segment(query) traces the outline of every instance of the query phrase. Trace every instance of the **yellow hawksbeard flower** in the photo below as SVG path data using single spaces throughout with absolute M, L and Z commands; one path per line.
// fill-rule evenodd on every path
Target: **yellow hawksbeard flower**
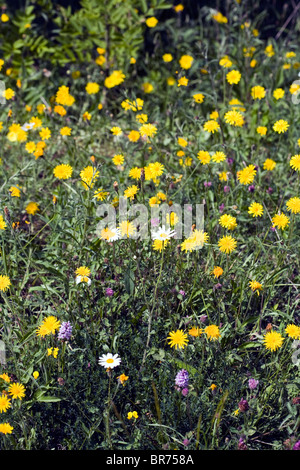
M 290 211 L 295 214 L 296 214 L 300 213 L 300 198 L 298 197 L 292 197 L 294 198 L 290 198 L 287 202 L 286 205 L 289 211 Z
M 254 202 L 249 206 L 248 211 L 248 213 L 254 217 L 262 216 L 263 212 L 263 207 L 260 203 Z
M 240 183 L 244 185 L 247 185 L 252 183 L 254 179 L 256 174 L 256 170 L 254 165 L 250 165 L 244 168 L 244 169 L 237 172 L 237 177 Z
M 265 97 L 266 93 L 266 91 L 264 87 L 260 86 L 255 86 L 251 88 L 251 95 L 253 99 L 261 99 Z
M 183 330 L 179 330 L 175 331 L 171 331 L 168 336 L 167 339 L 169 340 L 168 343 L 170 346 L 171 347 L 175 347 L 175 349 L 184 349 L 185 347 L 188 343 L 188 338 L 186 332 L 185 334 Z
M 68 164 L 62 164 L 56 166 L 53 171 L 54 176 L 59 179 L 68 179 L 72 176 L 73 168 Z
M 284 339 L 280 333 L 279 332 L 271 331 L 269 332 L 267 332 L 265 336 L 264 334 L 264 342 L 265 348 L 272 351 L 273 352 L 280 348 L 282 346 Z
M 226 78 L 229 84 L 233 85 L 234 84 L 238 84 L 241 78 L 241 73 L 237 70 L 233 70 L 229 72 L 228 72 L 226 76 Z
M 220 334 L 219 327 L 216 325 L 208 325 L 204 330 L 204 331 L 208 337 L 209 340 L 212 341 L 216 341 L 221 336 Z
M 220 251 L 225 253 L 228 254 L 229 254 L 236 249 L 237 243 L 237 242 L 232 236 L 228 235 L 229 236 L 224 236 L 220 239 L 219 240 L 218 244 Z
M 277 213 L 272 219 L 273 227 L 277 227 L 281 229 L 285 229 L 289 223 L 289 218 L 283 213 Z

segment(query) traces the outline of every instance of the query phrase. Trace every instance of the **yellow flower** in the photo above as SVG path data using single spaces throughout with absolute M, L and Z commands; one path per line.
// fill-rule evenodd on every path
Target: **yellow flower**
M 0 230 L 5 230 L 5 229 L 7 225 L 5 221 L 4 220 L 3 216 L 1 214 L 0 217 Z
M 95 171 L 97 170 L 92 166 L 87 166 L 87 167 L 83 169 L 80 173 L 81 181 L 85 189 L 88 190 L 93 187 L 95 183 L 99 176 L 99 171 Z
M 104 86 L 107 88 L 112 88 L 122 83 L 123 82 L 125 78 L 125 74 L 120 70 L 115 70 L 106 78 L 104 82 Z
M 216 21 L 221 24 L 223 23 L 227 23 L 228 22 L 227 18 L 223 15 L 222 14 L 221 12 L 218 12 L 211 17 Z
M 0 433 L 5 434 L 11 434 L 14 428 L 8 423 L 1 423 L 0 426 Z
M 282 88 L 278 88 L 274 90 L 273 95 L 276 100 L 278 100 L 284 97 L 285 92 Z
M 289 223 L 289 218 L 283 213 L 277 213 L 272 219 L 273 227 L 277 227 L 284 230 Z
M 184 76 L 180 78 L 177 83 L 178 83 L 178 87 L 181 86 L 186 86 L 188 85 L 188 81 L 190 81 Z
M 120 127 L 116 126 L 113 127 L 109 130 L 111 131 L 113 135 L 117 136 L 122 134 L 122 131 Z
M 184 55 L 179 59 L 179 63 L 182 69 L 187 69 L 191 68 L 193 61 L 194 60 L 192 56 L 188 55 Z
M 144 82 L 146 83 L 143 83 L 142 87 L 144 92 L 146 93 L 150 93 L 152 92 L 154 88 L 152 84 L 148 82 Z
M 121 154 L 118 154 L 114 156 L 112 160 L 115 165 L 118 166 L 122 165 L 124 162 L 125 157 Z
M 214 341 L 221 337 L 220 333 L 219 328 L 219 327 L 215 325 L 208 325 L 204 330 L 204 331 L 207 335 L 209 340 L 212 341 Z
M 56 103 L 61 105 L 70 106 L 74 103 L 75 100 L 73 96 L 69 94 L 69 87 L 67 87 L 63 85 L 64 86 L 59 87 L 59 88 L 56 94 Z
M 289 90 L 291 94 L 298 94 L 300 90 L 300 85 L 295 83 L 291 85 Z
M 287 335 L 293 339 L 300 339 L 300 327 L 293 324 L 288 324 L 285 330 L 285 331 Z
M 119 227 L 121 232 L 122 237 L 123 236 L 126 235 L 127 237 L 128 238 L 136 232 L 136 229 L 133 223 L 128 221 L 122 221 Z
M 72 129 L 69 127 L 66 126 L 60 129 L 60 134 L 63 136 L 70 136 L 71 134 Z
M 10 288 L 11 283 L 10 278 L 6 275 L 0 275 L 0 291 L 4 292 L 9 288 Z
M 3 13 L 1 16 L 1 21 L 4 22 L 8 22 L 9 20 L 9 16 L 7 14 Z
M 6 383 L 10 383 L 10 381 L 11 381 L 9 376 L 5 373 L 4 372 L 1 376 L 0 374 L 0 378 L 2 378 Z
M 169 244 L 169 240 L 165 240 L 155 239 L 153 242 L 152 246 L 155 251 L 160 251 L 160 252 Z
M 130 378 L 127 376 L 123 373 L 124 374 L 122 374 L 118 377 L 117 378 L 118 381 L 124 386 L 125 386 L 125 381 L 126 381 Z
M 255 280 L 251 280 L 253 281 L 249 281 L 249 285 L 252 291 L 257 293 L 258 296 L 259 294 L 259 290 L 262 290 L 262 284 Z
M 255 86 L 251 88 L 251 95 L 253 99 L 261 99 L 265 97 L 266 93 L 266 91 L 264 87 L 260 86 Z
M 187 140 L 181 137 L 180 136 L 177 140 L 178 145 L 183 146 L 181 147 L 186 147 L 188 143 L 189 142 L 185 141 Z
M 42 128 L 40 132 L 39 133 L 40 136 L 42 140 L 48 140 L 50 138 L 51 134 L 51 132 L 49 128 L 47 126 L 46 128 Z
M 12 399 L 17 399 L 18 397 L 21 401 L 25 394 L 25 386 L 19 383 L 13 383 L 9 386 L 8 391 L 8 392 L 12 397 Z
M 11 192 L 11 197 L 20 197 L 20 194 L 21 192 L 19 188 L 15 186 L 11 186 L 9 189 L 10 194 Z M 1 225 L 0 227 L 1 229 Z
M 91 120 L 91 113 L 90 113 L 87 111 L 85 111 L 82 116 L 83 120 Z
M 215 152 L 212 156 L 212 160 L 216 163 L 220 163 L 226 160 L 226 156 L 224 152 L 219 151 Z
M 100 88 L 99 84 L 94 82 L 88 82 L 85 89 L 88 94 L 94 94 L 98 93 L 98 92 Z
M 194 337 L 198 337 L 201 336 L 202 332 L 202 329 L 198 327 L 194 326 L 193 327 L 189 329 L 188 334 Z
M 258 134 L 262 135 L 266 135 L 267 131 L 267 127 L 263 126 L 258 126 L 256 130 Z
M 154 17 L 149 17 L 148 19 L 147 17 L 146 24 L 147 26 L 151 28 L 156 26 L 158 22 L 158 20 Z
M 170 346 L 171 347 L 175 347 L 175 349 L 184 349 L 188 342 L 188 338 L 186 332 L 185 334 L 183 330 L 179 330 L 175 331 L 171 331 L 168 336 L 167 339 L 169 340 L 168 343 Z
M 170 54 L 167 53 L 162 56 L 163 60 L 163 61 L 167 63 L 172 61 L 173 60 L 173 56 Z
M 72 176 L 73 168 L 68 164 L 62 164 L 56 166 L 53 171 L 54 176 L 59 179 L 68 179 Z
M 202 103 L 204 100 L 204 95 L 201 93 L 197 93 L 193 95 L 193 97 L 196 103 Z
M 260 203 L 254 202 L 249 206 L 248 211 L 248 213 L 254 217 L 262 216 L 263 212 L 263 207 Z
M 219 224 L 223 227 L 229 229 L 227 230 L 232 230 L 237 227 L 237 225 L 236 218 L 228 214 L 223 214 L 219 219 Z
M 0 397 L 0 413 L 8 411 L 6 410 L 10 408 L 11 408 L 11 401 L 7 396 L 7 395 L 2 393 L 2 395 Z
M 265 53 L 268 57 L 272 57 L 275 53 L 273 47 L 273 45 L 271 44 L 266 47 L 264 53 L 265 51 Z
M 244 169 L 237 172 L 237 177 L 240 183 L 244 185 L 247 185 L 252 183 L 254 179 L 256 174 L 256 170 L 254 165 L 251 164 L 251 165 L 246 166 Z
M 286 205 L 289 211 L 290 211 L 295 214 L 296 214 L 300 213 L 300 198 L 298 197 L 292 197 L 294 198 L 290 198 L 287 202 Z
M 219 278 L 223 273 L 223 269 L 221 267 L 217 266 L 216 265 L 212 271 L 212 275 L 213 274 L 215 278 Z
M 39 376 L 39 372 L 38 371 L 34 371 L 33 374 L 34 379 L 37 379 Z
M 219 240 L 218 244 L 220 251 L 225 253 L 228 254 L 229 254 L 236 249 L 237 243 L 237 242 L 232 236 L 228 235 L 229 236 L 224 236 Z
M 279 332 L 271 331 L 269 332 L 267 332 L 264 336 L 264 342 L 265 348 L 271 350 L 271 351 L 275 351 L 281 347 L 283 343 L 284 339 L 280 333 Z
M 15 96 L 15 92 L 10 88 L 8 88 L 3 91 L 2 96 L 7 100 L 9 100 Z
M 37 203 L 35 202 L 29 202 L 25 209 L 28 214 L 33 215 L 38 211 L 39 211 L 39 207 Z
M 229 72 L 228 72 L 226 76 L 226 78 L 229 84 L 233 85 L 234 84 L 238 84 L 241 78 L 241 73 L 237 70 L 233 70 Z
M 204 130 L 210 133 L 213 133 L 219 130 L 220 126 L 217 121 L 213 120 L 209 120 L 205 122 L 203 126 Z
M 138 131 L 134 130 L 132 130 L 128 135 L 128 140 L 132 142 L 136 142 L 138 141 L 140 137 L 140 133 Z
M 273 160 L 269 158 L 267 158 L 264 163 L 263 165 L 263 169 L 270 171 L 272 171 L 276 166 L 276 162 Z
M 290 166 L 296 171 L 300 171 L 300 154 L 295 154 L 297 155 L 292 156 L 290 160 Z
M 227 112 L 224 117 L 226 123 L 228 123 L 231 125 L 235 126 L 240 127 L 244 125 L 244 118 L 242 114 L 238 111 L 234 110 Z
M 127 419 L 129 419 L 129 420 L 133 418 L 137 419 L 138 417 L 138 413 L 135 411 L 131 412 L 128 412 Z
M 282 133 L 286 132 L 289 126 L 288 122 L 284 120 L 280 119 L 281 120 L 276 121 L 273 126 L 273 130 L 278 133 Z
M 152 137 L 156 134 L 157 130 L 157 129 L 154 125 L 149 123 L 146 123 L 142 125 L 139 130 L 141 135 L 143 136 Z
M 142 169 L 137 167 L 132 168 L 129 172 L 129 177 L 133 178 L 134 179 L 139 180 L 141 177 Z
M 232 62 L 229 58 L 228 55 L 226 55 L 222 57 L 219 62 L 219 65 L 223 67 L 224 68 L 230 68 L 232 66 Z
M 257 60 L 256 59 L 252 59 L 250 63 L 250 67 L 253 68 L 257 65 Z
M 197 155 L 197 157 L 203 165 L 204 165 L 209 163 L 211 159 L 210 155 L 208 151 L 200 150 Z
M 167 81 L 168 86 L 175 86 L 173 85 L 177 82 L 176 81 L 173 77 L 169 77 L 168 76 Z
M 49 316 L 45 318 L 44 319 L 42 323 L 37 329 L 37 335 L 43 337 L 50 334 L 55 334 L 55 332 L 60 326 L 60 321 L 54 316 Z
M 139 188 L 135 185 L 133 185 L 129 187 L 124 191 L 124 197 L 133 200 L 135 196 L 139 190 Z

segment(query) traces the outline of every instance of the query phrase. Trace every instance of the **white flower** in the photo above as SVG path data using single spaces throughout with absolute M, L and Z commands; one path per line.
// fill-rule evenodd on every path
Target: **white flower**
M 20 128 L 23 130 L 27 132 L 29 130 L 33 128 L 35 124 L 33 123 L 26 123 Z
M 112 242 L 118 240 L 121 236 L 121 232 L 119 228 L 115 228 L 111 229 L 110 227 L 110 232 L 109 232 L 107 240 L 108 242 Z
M 91 283 L 91 279 L 89 277 L 85 276 L 77 276 L 75 279 L 76 284 L 78 284 L 84 282 L 85 282 L 89 287 Z
M 157 230 L 152 232 L 152 239 L 155 240 L 168 240 L 175 235 L 176 232 L 175 231 L 170 229 L 171 228 L 166 229 L 165 226 L 163 226 Z
M 110 353 L 106 354 L 104 354 L 100 357 L 99 358 L 99 364 L 104 367 L 107 368 L 111 369 L 115 367 L 120 365 L 121 361 L 121 360 L 118 356 L 118 354 L 113 355 Z

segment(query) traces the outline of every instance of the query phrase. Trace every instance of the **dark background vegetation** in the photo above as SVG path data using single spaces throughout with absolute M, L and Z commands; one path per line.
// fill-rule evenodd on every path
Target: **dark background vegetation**
M 254 0 L 241 0 L 248 9 L 248 19 L 254 18 L 265 10 L 267 12 L 261 24 L 261 38 L 274 37 L 280 28 L 287 22 L 290 30 L 295 25 L 300 9 L 300 2 L 293 0 L 289 1 L 275 0 L 264 1 Z M 226 13 L 234 0 L 180 0 L 173 2 L 174 5 L 181 3 L 185 6 L 184 10 L 181 14 L 184 20 L 187 16 L 193 19 L 198 17 L 199 9 L 205 6 L 214 8 L 226 15 Z M 70 6 L 74 12 L 81 7 L 81 0 L 53 0 L 52 5 L 57 7 L 61 6 L 66 7 Z M 24 0 L 10 0 L 9 2 L 2 4 L 7 6 L 8 10 L 12 12 L 17 9 L 23 8 L 27 2 Z M 165 19 L 175 13 L 171 10 L 167 10 L 162 12 L 160 18 Z M 42 5 L 46 4 L 45 0 L 32 0 L 32 4 Z M 105 0 L 99 0 L 99 3 L 105 3 Z M 152 4 L 148 1 L 149 6 Z

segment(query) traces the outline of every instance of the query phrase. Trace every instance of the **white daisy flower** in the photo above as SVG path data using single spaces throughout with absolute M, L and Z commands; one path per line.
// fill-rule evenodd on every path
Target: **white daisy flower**
M 23 130 L 27 132 L 29 130 L 33 128 L 35 124 L 33 123 L 26 123 L 20 128 Z
M 85 276 L 77 276 L 75 279 L 76 284 L 78 284 L 84 282 L 85 282 L 89 287 L 91 283 L 91 279 L 89 277 Z
M 152 232 L 152 239 L 155 240 L 164 240 L 162 241 L 168 240 L 174 236 L 176 232 L 170 228 L 166 229 L 165 226 L 163 226 L 157 230 Z
M 111 369 L 120 365 L 121 361 L 121 360 L 118 356 L 118 354 L 113 355 L 110 353 L 106 354 L 104 354 L 100 357 L 99 358 L 99 365 L 103 366 L 103 367 Z

